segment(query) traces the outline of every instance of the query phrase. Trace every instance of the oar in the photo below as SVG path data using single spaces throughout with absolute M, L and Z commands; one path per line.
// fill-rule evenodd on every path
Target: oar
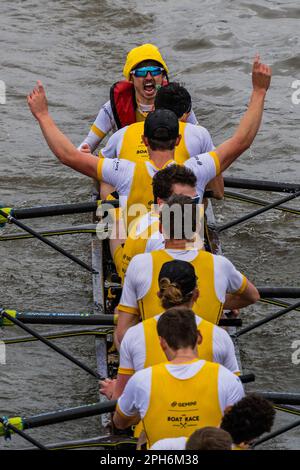
M 6 440 L 11 438 L 11 432 L 15 433 L 19 435 L 25 440 L 26 440 L 41 450 L 47 450 L 47 448 L 43 445 L 33 438 L 27 435 L 21 430 L 9 422 L 9 420 L 5 417 L 0 418 L 0 424 L 2 424 L 4 431 L 4 436 Z
M 224 177 L 224 183 L 225 187 L 226 187 L 255 190 L 261 191 L 284 192 L 294 193 L 300 191 L 300 184 L 292 183 L 276 182 L 261 180 L 242 179 L 230 177 Z
M 239 202 L 244 202 L 256 205 L 263 206 L 267 206 L 268 204 L 269 203 L 259 198 L 253 197 L 241 193 L 226 191 L 224 193 L 225 198 L 227 198 L 238 201 Z M 285 206 L 280 206 L 273 208 L 276 210 L 296 215 L 300 215 L 300 210 Z
M 43 426 L 50 425 L 82 418 L 94 416 L 112 412 L 115 410 L 116 405 L 116 401 L 109 401 L 105 402 L 64 409 L 45 413 L 44 413 L 30 417 L 19 417 L 7 418 L 9 423 L 21 430 L 31 429 Z M 0 436 L 5 436 L 5 427 L 1 422 L 0 427 Z
M 274 405 L 274 408 L 279 411 L 294 415 L 299 416 L 300 418 L 300 408 L 286 405 Z
M 256 393 L 268 400 L 271 401 L 276 404 L 292 405 L 299 406 L 300 404 L 300 393 L 268 392 L 257 391 Z
M 263 325 L 273 320 L 282 316 L 287 313 L 288 313 L 296 308 L 300 307 L 300 301 L 283 309 L 260 320 L 259 320 L 244 328 L 243 328 L 236 333 L 235 336 L 238 337 L 257 328 L 258 327 Z
M 294 287 L 257 287 L 258 290 L 261 297 L 262 298 L 272 298 L 270 297 L 279 298 L 300 298 L 300 288 Z
M 119 207 L 119 199 L 113 199 L 111 200 L 102 200 L 92 201 L 81 203 L 67 204 L 63 204 L 44 206 L 39 206 L 28 208 L 3 208 L 6 214 L 10 214 L 17 219 L 24 219 L 46 217 L 75 214 L 94 212 L 100 207 L 105 205 L 113 207 Z M 0 219 L 0 224 L 6 221 Z
M 90 272 L 94 274 L 98 274 L 98 272 L 88 265 L 75 256 L 60 247 L 56 244 L 44 237 L 34 230 L 16 219 L 12 216 L 7 214 L 2 210 L 0 208 L 0 214 L 10 223 L 12 223 L 22 229 L 26 232 L 30 234 L 52 248 L 79 265 Z
M 34 330 L 23 324 L 22 322 L 8 314 L 2 309 L 0 312 L 0 316 L 1 316 L 9 320 L 22 329 L 33 336 L 52 349 L 76 365 L 91 375 L 99 380 L 105 380 L 98 373 L 85 364 L 69 354 L 69 353 L 65 351 L 49 340 L 44 337 Z
M 82 225 L 66 227 L 58 227 L 55 229 L 48 230 L 44 229 L 39 229 L 38 233 L 45 237 L 60 236 L 67 235 L 99 233 L 99 227 L 94 224 L 85 224 L 87 225 Z M 0 241 L 10 241 L 28 239 L 34 238 L 33 235 L 22 232 L 18 232 L 7 235 L 0 235 Z M 104 232 L 108 230 L 108 226 L 107 225 L 100 229 Z
M 106 435 L 90 438 L 65 441 L 61 441 L 57 443 L 47 444 L 47 450 L 65 450 L 94 448 L 96 447 L 113 449 L 114 450 L 119 450 L 121 445 L 123 449 L 128 449 L 132 450 L 136 450 L 137 440 L 136 438 L 121 434 L 117 435 L 106 434 Z M 34 450 L 32 447 L 25 450 Z
M 14 324 L 9 318 L 16 318 L 24 324 L 45 324 L 49 325 L 56 324 L 61 324 L 65 325 L 69 324 L 78 325 L 100 325 L 101 327 L 106 326 L 113 326 L 117 324 L 118 315 L 84 313 L 70 312 L 72 313 L 54 312 L 17 312 L 16 310 L 4 309 L 2 310 L 10 317 L 2 317 L 3 319 L 1 323 L 1 315 L 0 317 L 0 326 L 10 326 Z M 225 319 L 220 319 L 219 326 L 233 326 L 237 327 L 242 325 L 242 320 L 239 318 L 228 319 L 224 318 Z
M 257 216 L 274 208 L 288 201 L 296 198 L 300 196 L 300 190 L 290 195 L 273 202 L 262 208 L 245 215 L 245 216 L 241 217 L 237 219 L 227 223 L 221 226 L 216 228 L 216 232 L 220 233 L 225 230 L 242 223 Z
M 52 331 L 48 333 L 43 335 L 46 339 L 52 340 L 68 338 L 71 338 L 79 336 L 87 336 L 102 337 L 107 335 L 113 333 L 113 331 L 110 327 L 98 325 L 97 328 L 82 328 L 77 330 L 73 329 L 66 330 Z M 1 338 L 1 341 L 5 344 L 9 345 L 16 344 L 39 341 L 38 339 L 30 335 L 26 335 L 24 336 L 20 336 L 5 338 Z
M 287 302 L 272 298 L 273 299 L 269 298 L 265 299 L 266 298 L 261 298 L 260 297 L 259 302 L 270 305 L 274 305 L 280 307 L 288 307 L 292 304 L 287 303 Z M 300 312 L 300 307 L 293 308 L 293 310 Z
M 251 446 L 251 448 L 254 448 L 261 444 L 266 442 L 290 430 L 294 429 L 299 426 L 300 426 L 300 419 L 298 420 L 295 421 L 295 422 L 288 425 L 282 427 L 264 437 L 261 438 L 254 442 Z

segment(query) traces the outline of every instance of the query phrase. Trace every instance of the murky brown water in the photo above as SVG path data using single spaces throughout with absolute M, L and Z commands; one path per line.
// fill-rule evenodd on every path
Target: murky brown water
M 216 145 L 229 136 L 246 106 L 250 89 L 250 62 L 257 51 L 274 69 L 272 88 L 268 96 L 263 126 L 252 148 L 228 171 L 228 175 L 294 182 L 299 181 L 300 107 L 291 102 L 293 80 L 300 79 L 299 32 L 300 7 L 296 0 L 291 2 L 259 0 L 231 2 L 227 0 L 194 2 L 190 0 L 144 1 L 38 1 L 4 1 L 0 3 L 1 79 L 7 84 L 7 105 L 1 105 L 0 146 L 1 199 L 6 205 L 19 206 L 88 200 L 91 185 L 87 178 L 61 166 L 50 153 L 26 105 L 25 96 L 39 77 L 46 86 L 51 110 L 58 123 L 76 144 L 80 143 L 101 104 L 108 99 L 110 85 L 119 78 L 128 49 L 144 42 L 154 42 L 161 48 L 171 70 L 170 77 L 182 81 L 192 93 L 194 109 L 201 123 L 209 129 Z M 92 304 L 90 275 L 35 240 L 0 243 L 2 306 L 24 310 L 81 311 L 90 309 Z M 45 411 L 97 401 L 95 380 L 37 342 L 7 347 L 7 366 L 1 366 L 0 414 L 28 416 Z M 299 220 L 294 216 L 273 211 L 222 235 L 224 253 L 258 285 L 299 286 Z M 294 312 L 246 336 L 241 341 L 244 370 L 256 372 L 256 383 L 251 389 L 287 391 L 300 391 L 299 367 L 291 363 L 292 341 L 299 339 L 299 313 Z M 98 419 L 94 418 L 36 430 L 31 433 L 45 443 L 68 439 L 96 436 L 99 432 Z M 62 339 L 59 344 L 95 368 L 93 340 L 87 338 Z M 85 261 L 89 261 L 89 236 L 82 236 L 59 239 L 60 244 Z M 219 222 L 227 221 L 255 207 L 227 201 L 218 205 L 217 213 Z M 299 429 L 280 437 L 265 447 L 299 449 Z M 36 227 L 89 221 L 88 216 L 66 217 L 61 221 L 35 221 L 32 225 Z M 244 312 L 245 321 L 256 319 L 276 309 L 259 305 Z M 14 448 L 24 446 L 24 441 L 15 436 L 10 444 L 0 443 L 0 448 Z M 290 422 L 293 417 L 279 413 L 276 426 Z M 19 334 L 15 328 L 0 331 L 0 337 Z

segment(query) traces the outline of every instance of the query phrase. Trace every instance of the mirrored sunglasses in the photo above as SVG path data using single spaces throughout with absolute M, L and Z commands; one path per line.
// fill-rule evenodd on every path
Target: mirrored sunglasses
M 141 77 L 145 78 L 147 76 L 148 72 L 150 73 L 152 77 L 160 75 L 165 70 L 161 67 L 155 66 L 145 66 L 147 67 L 143 67 L 132 70 L 131 73 L 133 75 L 136 77 Z

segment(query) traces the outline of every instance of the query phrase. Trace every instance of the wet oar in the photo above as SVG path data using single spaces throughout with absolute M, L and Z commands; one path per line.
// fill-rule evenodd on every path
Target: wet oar
M 294 193 L 300 191 L 300 184 L 292 183 L 276 182 L 260 180 L 243 179 L 230 177 L 224 177 L 224 183 L 225 187 L 226 187 L 255 190 L 262 191 L 283 192 Z
M 16 325 L 55 351 L 94 377 L 100 380 L 105 380 L 100 375 L 88 366 L 74 357 L 52 342 L 41 335 L 37 332 L 31 328 L 23 324 L 22 322 L 8 314 L 4 310 L 0 311 L 0 316 L 9 320 Z
M 263 206 L 267 206 L 269 203 L 261 199 L 240 193 L 235 192 L 225 191 L 224 194 L 225 198 L 227 198 L 240 202 L 244 202 L 256 205 Z M 296 215 L 300 215 L 300 210 L 285 206 L 280 206 L 273 208 L 276 210 Z
M 19 221 L 9 214 L 7 214 L 2 210 L 0 208 L 0 215 L 4 217 L 9 223 L 12 223 L 25 231 L 60 253 L 64 256 L 71 260 L 90 272 L 94 274 L 98 274 L 98 272 L 88 265 L 75 256 L 63 249 L 59 246 L 46 238 L 28 226 Z
M 259 320 L 244 328 L 237 332 L 235 336 L 238 337 L 245 334 L 269 322 L 282 316 L 287 313 L 288 313 L 296 308 L 300 307 L 300 301 L 283 309 L 260 320 Z
M 65 422 L 77 419 L 99 415 L 106 413 L 113 412 L 116 406 L 116 401 L 108 401 L 105 402 L 71 408 L 69 408 L 41 414 L 30 417 L 19 417 L 7 418 L 8 422 L 22 431 L 28 429 Z M 5 426 L 0 422 L 0 436 L 5 436 Z
M 300 196 L 300 190 L 290 195 L 273 202 L 262 208 L 245 215 L 246 216 L 240 217 L 240 218 L 233 221 L 227 223 L 221 226 L 216 228 L 217 232 L 220 233 L 225 230 L 240 224 L 255 217 L 276 207 L 288 201 L 296 198 Z
M 270 297 L 279 298 L 300 298 L 300 288 L 294 287 L 257 287 L 258 290 L 261 297 L 262 298 L 272 298 Z
M 294 429 L 299 426 L 300 426 L 300 419 L 298 420 L 295 421 L 295 422 L 288 425 L 282 427 L 264 437 L 261 438 L 254 442 L 251 447 L 254 448 L 261 444 L 262 444 L 290 430 Z
M 9 420 L 5 417 L 0 418 L 0 426 L 1 424 L 4 430 L 4 436 L 6 440 L 11 438 L 11 434 L 12 432 L 17 434 L 19 435 L 25 440 L 29 442 L 41 450 L 47 450 L 47 448 L 43 445 L 33 438 L 27 435 L 21 430 L 9 422 Z
M 54 312 L 17 312 L 16 310 L 4 309 L 2 310 L 10 317 L 3 317 L 2 324 L 0 315 L 0 326 L 9 326 L 13 325 L 11 318 L 16 318 L 24 324 L 46 324 L 48 325 L 57 324 L 68 325 L 66 324 L 79 325 L 90 325 L 113 326 L 117 324 L 118 315 L 84 313 L 70 312 L 72 313 Z M 229 319 L 223 318 L 225 319 L 220 319 L 219 326 L 233 326 L 237 327 L 242 325 L 242 320 L 238 318 Z

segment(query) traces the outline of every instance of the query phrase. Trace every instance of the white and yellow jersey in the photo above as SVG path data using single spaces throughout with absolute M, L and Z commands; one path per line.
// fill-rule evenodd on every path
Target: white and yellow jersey
M 110 101 L 107 101 L 101 108 L 87 136 L 80 145 L 79 148 L 84 144 L 89 144 L 92 153 L 95 150 L 103 138 L 110 132 L 115 132 L 117 128 L 113 114 Z M 192 110 L 188 118 L 188 122 L 192 124 L 198 124 L 196 117 Z M 144 121 L 147 114 L 139 113 L 137 108 L 136 115 L 137 121 Z
M 161 168 L 157 168 L 153 162 L 149 160 L 134 162 L 123 159 L 115 159 L 99 158 L 98 169 L 98 180 L 103 181 L 113 186 L 119 195 L 122 208 L 127 204 L 127 211 L 128 223 L 140 215 L 148 212 L 151 208 L 153 201 L 152 181 L 153 177 Z M 192 170 L 197 178 L 196 188 L 198 196 L 203 197 L 206 185 L 217 175 L 220 173 L 220 166 L 218 156 L 214 151 L 196 156 L 185 161 L 184 165 Z M 164 167 L 176 162 L 173 160 L 169 160 Z
M 166 249 L 137 255 L 133 258 L 128 267 L 125 278 L 122 294 L 118 308 L 124 312 L 141 316 L 142 320 L 152 317 L 161 313 L 161 307 L 157 292 L 159 291 L 158 280 L 159 273 L 164 263 L 176 259 L 186 261 L 190 263 L 194 266 L 197 277 L 197 285 L 200 292 L 199 297 L 193 306 L 194 312 L 206 320 L 211 322 L 217 324 L 221 315 L 226 293 L 242 293 L 246 287 L 247 279 L 234 266 L 228 259 L 220 255 L 215 255 L 202 250 L 183 250 Z
M 120 363 L 118 373 L 128 375 L 132 375 L 136 372 L 143 369 L 166 361 L 167 359 L 163 351 L 160 346 L 159 339 L 157 332 L 157 322 L 160 316 L 158 315 L 129 328 L 126 332 L 120 346 Z M 236 357 L 233 343 L 229 335 L 224 329 L 210 323 L 195 315 L 197 326 L 202 338 L 202 342 L 198 347 L 198 352 L 199 358 L 213 362 L 219 363 L 235 374 L 239 374 L 239 369 Z
M 226 407 L 231 406 L 244 397 L 244 390 L 239 378 L 224 367 L 218 364 L 196 359 L 190 362 L 181 364 L 162 363 L 140 371 L 133 375 L 127 383 L 122 395 L 118 400 L 117 411 L 124 416 L 129 417 L 139 414 L 141 418 L 149 447 L 162 438 L 189 437 L 196 429 L 207 426 L 219 426 Z
M 132 161 L 136 161 L 149 159 L 149 155 L 147 149 L 142 140 L 142 136 L 144 133 L 144 122 L 137 122 L 119 130 L 112 135 L 105 146 L 101 151 L 99 155 L 108 158 L 123 158 Z M 214 146 L 210 135 L 206 128 L 188 123 L 179 121 L 179 133 L 181 137 L 179 145 L 175 147 L 175 151 L 174 160 L 179 164 L 183 164 L 185 160 L 197 155 L 214 150 Z

